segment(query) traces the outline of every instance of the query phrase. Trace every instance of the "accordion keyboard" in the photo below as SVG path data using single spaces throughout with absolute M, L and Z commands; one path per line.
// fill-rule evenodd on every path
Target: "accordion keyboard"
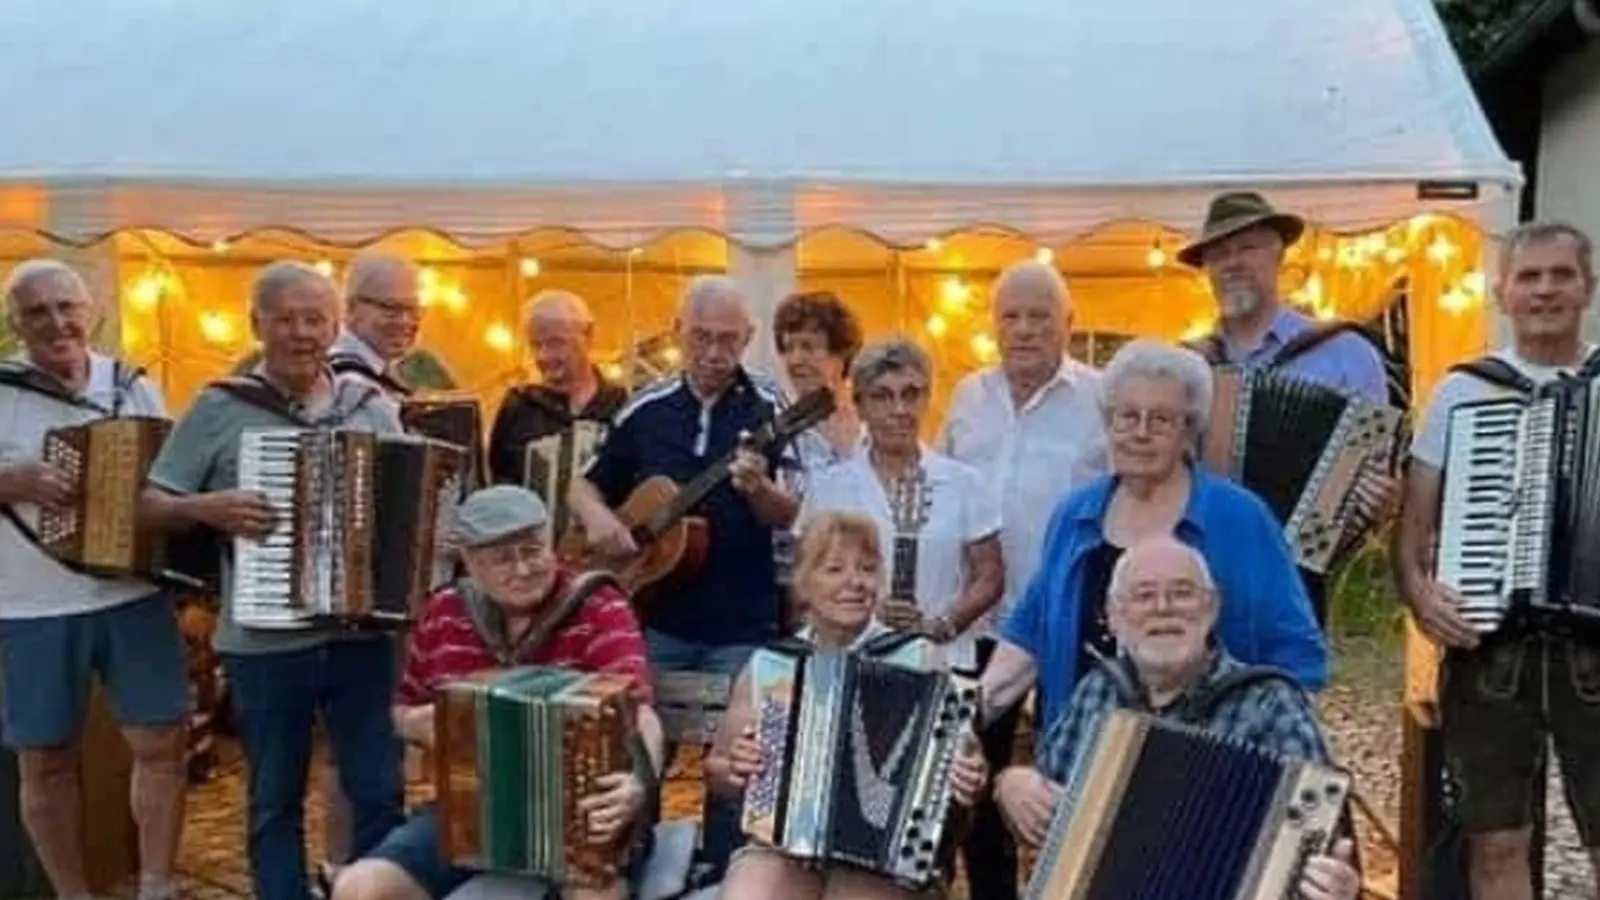
M 296 627 L 303 618 L 293 607 L 298 591 L 293 563 L 294 524 L 296 503 L 295 461 L 301 432 L 293 430 L 248 431 L 241 440 L 238 484 L 262 492 L 273 511 L 276 520 L 272 531 L 260 540 L 236 539 L 234 544 L 233 574 L 235 615 L 242 617 L 241 610 L 247 610 L 253 625 L 270 627 L 270 623 L 278 622 L 284 627 Z

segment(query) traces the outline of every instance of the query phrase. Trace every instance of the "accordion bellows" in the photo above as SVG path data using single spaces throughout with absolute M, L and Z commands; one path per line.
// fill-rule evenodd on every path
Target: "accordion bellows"
M 62 470 L 76 489 L 72 503 L 65 507 L 41 506 L 37 529 L 41 543 L 51 553 L 97 574 L 159 576 L 167 567 L 168 538 L 163 530 L 141 526 L 139 517 L 140 499 L 147 473 L 172 426 L 168 420 L 155 417 L 124 417 L 102 419 L 80 425 L 52 429 L 45 436 L 42 459 Z
M 1355 489 L 1362 474 L 1392 454 L 1405 426 L 1404 412 L 1393 407 L 1362 401 L 1320 384 L 1270 371 L 1246 371 L 1232 365 L 1214 369 L 1214 397 L 1204 451 L 1206 464 L 1252 490 L 1266 502 L 1280 522 L 1300 567 L 1323 574 L 1374 525 L 1360 510 Z
M 746 835 L 796 858 L 821 865 L 842 863 L 884 875 L 915 889 L 925 888 L 940 876 L 950 792 L 950 768 L 977 710 L 978 688 L 969 679 L 848 652 L 809 652 L 763 648 L 752 657 L 749 672 L 764 768 L 749 782 L 741 819 Z
M 1026 900 L 1281 900 L 1291 896 L 1307 858 L 1328 850 L 1350 789 L 1349 775 L 1335 768 L 1277 756 L 1234 741 L 1125 710 L 1115 710 L 1105 720 L 1093 744 L 1080 753 L 1026 891 Z
M 631 770 L 630 744 L 636 737 L 636 718 L 628 677 L 545 667 L 518 667 L 445 683 L 435 697 L 435 781 L 443 856 L 454 865 L 492 872 L 538 876 L 563 885 L 594 886 L 609 882 L 620 871 L 624 847 L 595 845 L 588 840 L 587 823 L 576 807 L 602 775 Z

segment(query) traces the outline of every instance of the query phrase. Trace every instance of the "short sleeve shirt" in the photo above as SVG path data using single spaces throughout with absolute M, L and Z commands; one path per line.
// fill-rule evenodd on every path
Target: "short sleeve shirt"
M 1439 383 L 1429 403 L 1411 449 L 1412 457 L 1437 471 L 1443 468 L 1448 440 L 1450 412 L 1461 403 L 1512 395 L 1510 390 L 1464 372 L 1451 372 Z M 1572 373 L 1595 348 L 1591 345 L 1585 347 L 1579 361 L 1568 367 L 1544 366 L 1526 361 L 1510 349 L 1492 354 L 1526 376 L 1537 385 L 1556 380 L 1563 372 Z

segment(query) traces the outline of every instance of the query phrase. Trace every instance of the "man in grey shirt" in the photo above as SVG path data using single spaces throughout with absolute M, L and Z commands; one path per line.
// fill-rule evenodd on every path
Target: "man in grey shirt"
M 321 627 L 257 630 L 239 624 L 231 588 L 230 553 L 223 551 L 222 614 L 215 640 L 226 670 L 235 717 L 251 773 L 249 800 L 249 851 L 255 895 L 262 900 L 306 900 L 308 893 L 303 835 L 303 805 L 315 718 L 320 711 L 328 726 L 343 793 L 349 798 L 353 816 L 352 850 L 357 856 L 373 848 L 403 817 L 402 750 L 389 713 L 397 678 L 394 641 L 382 635 L 335 632 Z M 166 442 L 152 467 L 144 500 L 146 514 L 166 529 L 206 526 L 227 536 L 262 537 L 273 528 L 273 511 L 261 494 L 238 488 L 240 437 L 247 427 L 340 427 L 399 434 L 398 407 L 377 388 L 357 378 L 335 376 L 324 362 L 339 323 L 335 287 L 314 268 L 284 261 L 268 267 L 253 285 L 251 322 L 262 347 L 261 362 L 250 374 L 215 384 L 202 391 Z

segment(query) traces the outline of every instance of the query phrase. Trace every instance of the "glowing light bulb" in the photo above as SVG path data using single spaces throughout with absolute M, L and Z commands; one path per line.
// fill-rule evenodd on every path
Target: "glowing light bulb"
M 323 259 L 317 261 L 313 267 L 322 275 L 327 278 L 332 278 L 335 270 L 334 264 L 329 260 Z
M 152 274 L 141 277 L 130 287 L 127 297 L 128 303 L 131 308 L 138 311 L 149 311 L 158 305 L 165 291 L 164 279 L 158 274 Z
M 515 345 L 515 335 L 509 327 L 502 323 L 497 322 L 489 326 L 484 333 L 484 343 L 492 349 L 504 353 L 513 349 Z
M 1404 247 L 1398 246 L 1390 246 L 1384 253 L 1385 261 L 1390 264 L 1396 264 L 1405 259 L 1407 255 L 1407 251 Z
M 613 362 L 603 365 L 601 370 L 603 376 L 606 380 L 614 383 L 622 381 L 623 373 L 623 365 Z
M 1482 296 L 1486 288 L 1486 278 L 1484 272 L 1475 270 L 1464 275 L 1462 279 L 1462 288 L 1469 293 L 1475 295 Z
M 1181 337 L 1182 342 L 1195 341 L 1208 336 L 1214 330 L 1214 323 L 1209 320 L 1192 320 Z
M 230 249 L 230 245 L 228 241 L 219 238 L 213 241 L 211 245 L 212 252 L 219 254 L 225 253 Z
M 459 314 L 467 308 L 468 298 L 464 291 L 458 286 L 451 286 L 441 291 L 440 296 L 442 302 L 446 309 L 452 313 Z
M 987 362 L 993 360 L 997 354 L 998 349 L 994 338 L 987 334 L 981 333 L 973 336 L 970 341 L 972 352 L 982 361 Z
M 1157 243 L 1146 253 L 1146 263 L 1149 268 L 1154 269 L 1159 269 L 1164 267 L 1168 261 L 1168 257 L 1166 251 Z
M 202 336 L 207 342 L 217 345 L 228 345 L 234 340 L 235 330 L 232 321 L 225 314 L 218 312 L 208 312 L 201 315 L 198 324 Z
M 1055 260 L 1055 251 L 1047 247 L 1041 247 L 1036 252 L 1034 258 L 1041 265 L 1052 265 Z
M 636 258 L 643 255 L 644 251 L 644 248 L 635 246 L 630 248 L 628 252 L 629 257 Z
M 1335 318 L 1335 311 L 1330 305 L 1322 305 L 1315 309 L 1313 313 L 1314 318 L 1324 322 L 1331 321 Z
M 519 267 L 520 273 L 523 278 L 535 278 L 539 276 L 541 272 L 541 266 L 539 260 L 533 257 L 525 257 L 520 262 Z
M 1473 299 L 1470 295 L 1459 289 L 1452 289 L 1441 296 L 1439 302 L 1440 309 L 1451 315 L 1461 315 L 1470 309 L 1473 304 Z
M 929 335 L 937 339 L 944 337 L 948 330 L 948 322 L 941 316 L 936 314 L 930 317 L 925 324 L 925 328 Z
M 1447 237 L 1441 234 L 1429 245 L 1426 252 L 1429 259 L 1437 264 L 1445 264 L 1456 252 L 1456 247 Z
M 668 346 L 661 351 L 662 359 L 670 366 L 678 366 L 682 361 L 682 352 L 677 346 Z
M 928 252 L 937 253 L 943 248 L 943 242 L 939 237 L 930 238 L 925 242 L 924 247 Z
M 940 284 L 940 306 L 948 313 L 956 313 L 962 310 L 969 299 L 971 288 L 959 278 L 947 278 Z
M 439 285 L 439 275 L 436 269 L 430 266 L 425 266 L 420 269 L 418 274 L 420 287 L 424 291 L 431 291 L 437 289 Z

